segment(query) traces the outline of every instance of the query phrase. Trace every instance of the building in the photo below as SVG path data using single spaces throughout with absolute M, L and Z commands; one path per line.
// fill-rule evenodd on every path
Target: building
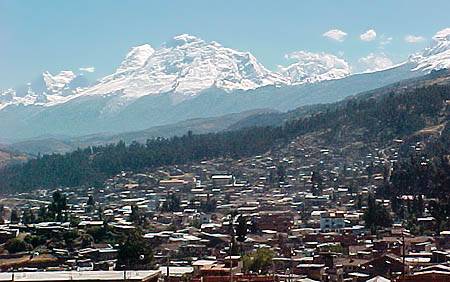
M 292 226 L 294 218 L 292 212 L 280 211 L 260 211 L 255 219 L 256 225 L 259 230 L 273 230 L 279 232 L 288 232 Z
M 344 217 L 343 213 L 331 212 L 327 212 L 325 213 L 321 213 L 320 218 L 320 227 L 322 231 L 338 231 L 345 227 L 345 224 Z
M 214 186 L 216 187 L 225 186 L 233 183 L 233 176 L 231 175 L 213 175 L 211 178 Z
M 10 272 L 0 273 L 0 281 L 20 281 L 35 282 L 39 281 L 54 282 L 77 281 L 81 282 L 100 281 L 116 282 L 121 281 L 146 282 L 157 282 L 160 275 L 160 271 L 154 270 L 148 270 L 144 271 L 64 271 L 32 272 Z

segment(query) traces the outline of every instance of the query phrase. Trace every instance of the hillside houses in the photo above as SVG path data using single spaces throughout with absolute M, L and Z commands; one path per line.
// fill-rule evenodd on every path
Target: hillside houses
M 300 138 L 286 147 L 263 155 L 234 160 L 229 158 L 209 160 L 187 165 L 167 166 L 140 172 L 122 172 L 109 179 L 100 187 L 75 187 L 43 190 L 21 194 L 18 200 L 2 201 L 8 210 L 0 231 L 0 242 L 5 243 L 13 239 L 28 240 L 25 250 L 17 253 L 10 253 L 3 247 L 0 257 L 0 266 L 2 270 L 65 271 L 110 271 L 121 268 L 117 263 L 120 257 L 122 238 L 137 233 L 153 254 L 151 269 L 158 269 L 164 278 L 171 281 L 229 281 L 231 275 L 234 281 L 375 281 L 376 277 L 401 281 L 424 281 L 430 277 L 449 277 L 450 231 L 435 232 L 435 219 L 426 208 L 417 220 L 415 235 L 408 232 L 405 222 L 397 219 L 391 224 L 371 230 L 366 221 L 371 197 L 384 182 L 390 167 L 398 158 L 398 143 L 394 142 L 391 149 L 381 152 L 375 144 L 348 154 L 349 148 L 325 147 L 314 139 Z M 51 206 L 54 200 L 51 195 L 58 190 L 67 198 L 67 204 L 62 212 L 61 221 L 51 220 L 51 215 L 42 218 L 42 205 Z M 393 202 L 374 197 L 373 204 L 393 215 Z M 266 250 L 270 261 L 256 266 L 251 264 L 259 250 Z M 405 195 L 400 200 L 409 205 L 417 204 L 418 197 Z M 13 209 L 20 213 L 19 222 L 12 223 L 8 217 Z M 32 222 L 24 221 L 31 209 L 33 216 Z M 425 204 L 430 199 L 420 198 Z M 39 257 L 43 263 L 35 263 Z

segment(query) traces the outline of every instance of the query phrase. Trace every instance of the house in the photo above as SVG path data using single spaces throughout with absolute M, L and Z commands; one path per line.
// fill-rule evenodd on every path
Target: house
M 228 185 L 233 183 L 234 177 L 233 179 L 233 175 L 213 175 L 211 178 L 214 187 L 219 187 Z
M 290 229 L 293 224 L 293 215 L 291 212 L 281 211 L 260 211 L 255 219 L 256 225 L 259 230 L 274 230 L 278 232 L 286 232 Z
M 385 277 L 395 277 L 405 272 L 406 274 L 409 270 L 407 265 L 403 263 L 401 258 L 396 256 L 392 254 L 384 254 L 386 255 L 379 256 L 365 263 L 360 266 L 362 272 L 367 273 L 373 275 L 381 275 Z
M 421 217 L 417 218 L 417 222 L 420 228 L 424 230 L 434 230 L 436 222 L 434 217 L 429 216 L 427 217 Z
M 397 280 L 400 282 L 449 282 L 450 280 L 450 272 L 434 270 L 429 270 L 431 271 L 424 271 L 413 273 L 415 274 L 408 275 L 404 277 L 401 277 Z
M 328 212 L 324 213 L 320 213 L 320 227 L 322 231 L 338 231 L 344 228 L 345 226 L 344 218 L 344 214 L 343 213 L 333 212 Z
M 325 265 L 323 264 L 299 264 L 294 269 L 294 273 L 300 275 L 305 275 L 309 278 L 321 281 L 323 276 L 325 273 Z
M 181 281 L 185 281 L 192 277 L 194 270 L 194 268 L 189 266 L 161 266 L 160 265 L 159 270 L 161 272 L 161 276 L 166 280 L 164 281 L 176 282 Z
M 392 281 L 382 276 L 378 276 L 380 275 L 376 276 L 366 281 L 367 282 L 389 282 Z

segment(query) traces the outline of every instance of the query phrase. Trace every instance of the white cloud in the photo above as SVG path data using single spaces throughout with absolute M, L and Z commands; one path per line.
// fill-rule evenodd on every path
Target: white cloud
M 384 53 L 374 54 L 375 53 L 371 53 L 366 56 L 359 59 L 358 61 L 363 69 L 365 69 L 364 72 L 371 72 L 383 70 L 393 66 L 393 63 L 391 59 L 387 57 Z
M 305 51 L 297 51 L 285 55 L 285 58 L 288 59 L 296 60 L 297 62 L 301 62 L 305 64 L 305 65 L 309 64 L 314 66 L 317 65 L 326 66 L 330 68 L 339 68 L 348 69 L 349 67 L 348 63 L 343 59 L 336 56 L 332 54 L 322 52 L 318 53 L 309 52 Z
M 374 31 L 376 30 L 371 29 L 369 30 L 368 30 L 362 34 L 360 35 L 360 39 L 363 41 L 372 41 L 376 39 L 377 35 L 378 34 Z
M 336 79 L 344 77 L 351 73 L 351 69 L 348 63 L 343 59 L 332 54 L 322 52 L 318 53 L 314 53 L 305 51 L 298 51 L 285 55 L 286 59 L 295 60 L 296 62 L 286 67 L 279 66 L 279 71 L 291 80 L 291 83 L 297 83 L 314 82 L 318 81 Z
M 79 70 L 83 72 L 87 72 L 91 73 L 95 72 L 95 67 L 91 66 L 87 67 L 80 67 Z
M 405 36 L 404 40 L 406 41 L 404 42 L 411 43 L 417 43 L 422 42 L 426 39 L 424 37 L 420 36 L 410 35 L 406 35 L 408 36 Z
M 324 33 L 323 32 L 323 36 L 328 38 L 334 40 L 341 42 L 343 42 L 344 41 L 346 36 L 347 36 L 347 33 L 341 30 L 337 29 L 333 29 L 328 31 Z

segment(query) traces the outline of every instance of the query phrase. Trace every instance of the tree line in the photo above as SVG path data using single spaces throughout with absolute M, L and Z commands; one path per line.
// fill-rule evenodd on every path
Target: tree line
M 429 125 L 438 123 L 442 111 L 450 97 L 450 87 L 434 85 L 406 91 L 398 91 L 379 96 L 373 95 L 365 98 L 351 99 L 331 105 L 324 110 L 296 119 L 291 119 L 278 126 L 251 127 L 237 130 L 206 134 L 194 134 L 190 132 L 180 137 L 148 139 L 145 144 L 134 142 L 128 145 L 123 142 L 102 146 L 95 146 L 78 150 L 65 154 L 55 154 L 40 156 L 25 163 L 8 166 L 0 170 L 0 192 L 25 191 L 40 187 L 46 188 L 79 186 L 83 185 L 96 186 L 102 185 L 105 179 L 125 170 L 137 171 L 172 164 L 182 164 L 220 157 L 238 158 L 260 154 L 288 142 L 297 136 L 314 131 L 326 131 L 325 139 L 329 142 L 339 142 L 355 139 L 365 142 L 384 142 L 409 135 Z M 356 134 L 359 129 L 363 129 L 363 134 Z

